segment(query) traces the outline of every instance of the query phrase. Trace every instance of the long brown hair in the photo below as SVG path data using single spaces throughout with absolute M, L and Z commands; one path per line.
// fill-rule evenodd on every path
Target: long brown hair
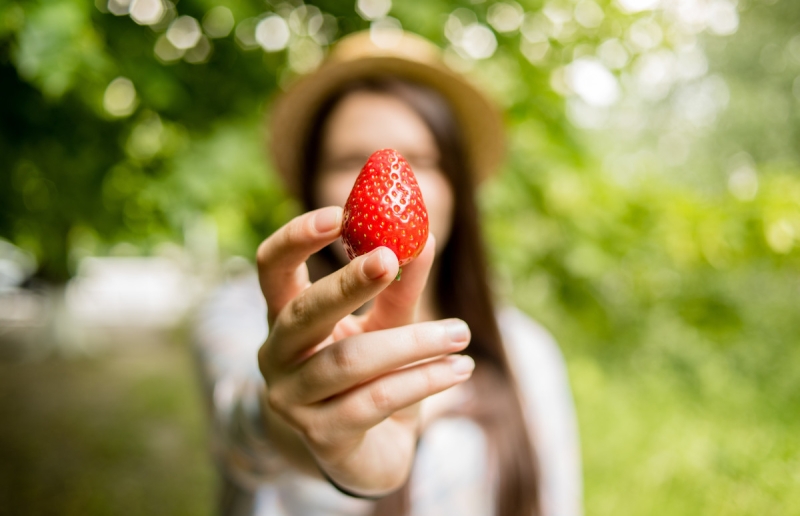
M 433 134 L 441 154 L 440 168 L 447 178 L 454 193 L 454 210 L 451 234 L 439 259 L 446 266 L 439 267 L 435 288 L 437 307 L 444 318 L 457 317 L 467 322 L 472 334 L 472 341 L 466 352 L 476 361 L 476 370 L 471 380 L 476 386 L 477 399 L 466 414 L 480 424 L 495 455 L 498 469 L 498 483 L 495 487 L 495 511 L 497 516 L 540 515 L 539 475 L 533 446 L 527 432 L 519 393 L 502 342 L 494 310 L 475 197 L 475 187 L 461 131 L 447 101 L 433 89 L 400 79 L 383 77 L 355 81 L 342 88 L 319 109 L 307 135 L 302 166 L 302 200 L 307 210 L 316 208 L 314 185 L 318 173 L 324 125 L 329 115 L 344 97 L 359 90 L 390 95 L 403 101 L 423 119 Z M 401 489 L 377 502 L 374 514 L 382 516 L 399 516 L 409 513 L 409 486 L 408 482 Z M 326 265 L 320 270 L 311 269 L 313 276 L 343 266 L 329 247 L 318 254 Z

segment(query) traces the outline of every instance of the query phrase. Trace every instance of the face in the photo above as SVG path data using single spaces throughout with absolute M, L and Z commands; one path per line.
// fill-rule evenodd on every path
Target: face
M 440 155 L 433 135 L 421 117 L 402 101 L 386 94 L 367 92 L 355 92 L 345 97 L 330 114 L 322 132 L 322 147 L 319 176 L 315 190 L 315 197 L 319 206 L 344 205 L 361 168 L 372 153 L 383 148 L 394 148 L 407 159 L 417 179 L 429 216 L 429 229 L 437 238 L 437 252 L 441 251 L 449 236 L 452 223 L 453 192 L 439 165 Z M 346 259 L 344 250 L 335 245 L 336 252 L 341 251 L 340 258 Z

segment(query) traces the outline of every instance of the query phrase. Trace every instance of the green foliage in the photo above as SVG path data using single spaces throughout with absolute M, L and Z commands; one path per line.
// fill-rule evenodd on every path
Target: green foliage
M 795 142 L 800 122 L 800 39 L 796 36 L 800 13 L 792 1 L 738 1 L 733 35 L 708 35 L 680 20 L 676 1 L 655 12 L 626 13 L 620 6 L 631 2 L 525 1 L 523 30 L 495 31 L 498 48 L 489 59 L 472 61 L 454 46 L 444 28 L 449 19 L 485 23 L 496 2 L 433 1 L 396 2 L 391 13 L 404 27 L 445 46 L 448 62 L 482 84 L 506 111 L 511 152 L 503 174 L 481 192 L 492 256 L 504 294 L 553 330 L 567 354 L 582 423 L 588 514 L 787 514 L 796 505 L 800 377 L 796 299 L 800 286 L 800 156 Z M 211 40 L 211 56 L 163 62 L 154 54 L 167 25 L 142 26 L 82 1 L 51 1 L 0 4 L 0 64 L 1 114 L 0 235 L 37 254 L 41 277 L 63 282 L 81 255 L 110 252 L 115 244 L 128 241 L 147 254 L 163 242 L 182 241 L 185 229 L 201 219 L 215 222 L 223 254 L 252 256 L 259 241 L 297 212 L 264 157 L 263 119 L 273 97 L 310 63 L 301 48 L 326 50 L 327 42 L 294 35 L 288 50 L 266 52 L 237 31 L 270 11 L 287 18 L 300 3 L 226 2 L 238 26 L 230 35 Z M 607 42 L 622 42 L 624 62 L 610 69 L 622 95 L 615 105 L 591 105 L 569 85 L 570 62 L 602 54 Z M 369 27 L 349 3 L 322 0 L 311 3 L 335 20 L 336 37 Z M 117 77 L 127 78 L 136 90 L 135 102 L 115 115 L 104 100 Z M 202 20 L 218 1 L 184 0 L 176 12 Z M 650 65 L 666 66 L 667 82 L 647 71 Z M 730 25 L 711 25 L 718 34 L 733 32 Z

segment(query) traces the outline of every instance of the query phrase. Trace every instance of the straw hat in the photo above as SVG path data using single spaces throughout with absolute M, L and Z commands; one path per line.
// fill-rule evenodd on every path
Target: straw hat
M 493 103 L 470 82 L 444 65 L 439 48 L 431 42 L 417 35 L 406 32 L 398 32 L 389 37 L 378 37 L 369 30 L 348 35 L 339 40 L 321 66 L 310 74 L 302 77 L 276 99 L 271 118 L 271 152 L 276 166 L 291 192 L 298 193 L 302 150 L 309 126 L 316 112 L 329 96 L 345 84 L 353 80 L 388 75 L 406 79 L 426 85 L 441 93 L 451 104 L 466 139 L 468 156 L 475 172 L 476 184 L 493 174 L 501 162 L 505 148 L 502 118 Z

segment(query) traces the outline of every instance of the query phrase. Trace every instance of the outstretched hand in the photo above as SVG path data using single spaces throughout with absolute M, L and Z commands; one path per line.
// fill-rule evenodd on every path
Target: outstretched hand
M 450 354 L 465 349 L 471 337 L 467 325 L 458 319 L 417 323 L 417 309 L 434 259 L 435 241 L 432 234 L 419 258 L 404 267 L 402 281 L 394 281 L 398 271 L 397 257 L 384 246 L 357 258 L 343 268 L 311 284 L 305 262 L 313 254 L 340 236 L 342 208 L 330 207 L 309 212 L 290 221 L 261 244 L 257 256 L 261 288 L 267 302 L 270 335 L 259 352 L 259 366 L 267 384 L 269 407 L 300 435 L 319 467 L 341 487 L 366 495 L 381 495 L 400 487 L 410 472 L 419 430 L 419 401 L 469 379 L 474 365 L 470 357 Z M 373 305 L 366 314 L 357 317 L 351 313 L 374 298 Z

